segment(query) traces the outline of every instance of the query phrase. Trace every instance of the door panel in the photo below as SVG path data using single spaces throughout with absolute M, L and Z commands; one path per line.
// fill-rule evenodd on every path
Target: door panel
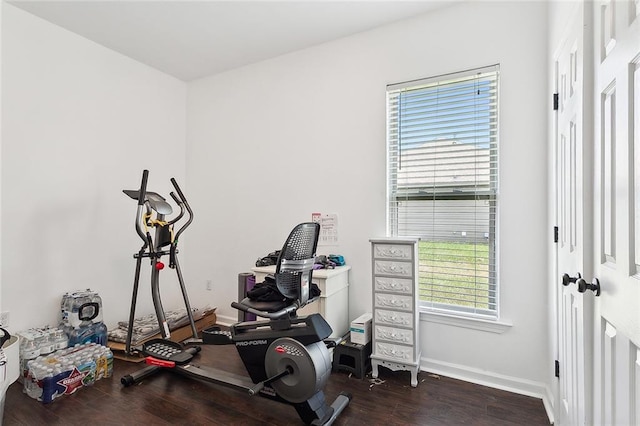
M 611 83 L 604 91 L 601 96 L 602 112 L 602 125 L 603 129 L 600 141 L 600 150 L 602 157 L 602 182 L 601 191 L 602 195 L 600 209 L 602 213 L 602 224 L 601 228 L 602 250 L 600 256 L 602 263 L 606 263 L 610 267 L 615 268 L 615 217 L 616 197 L 615 195 L 616 183 L 614 170 L 616 169 L 615 156 L 615 107 L 615 84 Z
M 624 335 L 619 332 L 613 324 L 603 320 L 601 328 L 601 356 L 600 360 L 602 393 L 601 412 L 598 417 L 601 421 L 597 424 L 614 425 L 637 425 L 640 420 L 638 413 L 638 403 L 637 399 L 639 382 L 638 383 L 639 363 L 639 348 Z M 619 374 L 623 371 L 629 372 L 629 375 Z
M 557 285 L 558 315 L 558 359 L 560 365 L 556 423 L 562 425 L 589 424 L 590 415 L 586 407 L 590 405 L 591 367 L 591 341 L 592 303 L 586 303 L 575 282 L 579 275 L 591 274 L 591 253 L 584 248 L 592 247 L 591 218 L 591 173 L 585 174 L 585 166 L 590 164 L 590 145 L 585 145 L 585 127 L 591 122 L 584 119 L 584 100 L 585 96 L 584 75 L 584 9 L 581 3 L 575 3 L 573 18 L 555 54 L 556 84 L 559 100 L 556 122 L 555 150 L 556 166 L 556 215 L 559 231 L 557 254 L 557 270 L 561 276 L 564 272 L 574 278 L 571 284 L 561 285 L 559 276 Z
M 613 425 L 639 424 L 638 403 L 639 392 L 640 300 L 640 143 L 638 136 L 640 129 L 640 71 L 640 22 L 638 1 L 593 1 L 594 42 L 594 145 L 594 211 L 594 274 L 599 278 L 602 290 L 600 297 L 595 298 L 594 327 L 596 331 L 594 358 L 594 424 Z

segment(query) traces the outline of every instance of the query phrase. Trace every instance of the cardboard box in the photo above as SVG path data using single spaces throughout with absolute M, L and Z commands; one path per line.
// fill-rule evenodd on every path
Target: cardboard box
M 350 339 L 352 343 L 360 344 L 365 345 L 371 341 L 371 336 L 372 313 L 365 313 L 351 322 L 350 327 Z

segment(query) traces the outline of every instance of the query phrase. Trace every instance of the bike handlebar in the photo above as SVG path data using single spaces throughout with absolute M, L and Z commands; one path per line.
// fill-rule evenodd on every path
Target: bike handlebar
M 299 308 L 295 305 L 290 305 L 276 312 L 271 312 L 261 311 L 236 302 L 232 302 L 231 307 L 245 312 L 254 314 L 260 317 L 272 319 L 276 319 L 281 318 L 291 313 Z

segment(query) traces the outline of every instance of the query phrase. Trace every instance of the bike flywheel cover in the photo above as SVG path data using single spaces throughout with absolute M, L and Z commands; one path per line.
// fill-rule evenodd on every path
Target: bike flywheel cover
M 265 358 L 265 370 L 268 377 L 272 377 L 290 368 L 291 373 L 271 383 L 270 386 L 284 399 L 293 403 L 300 403 L 309 399 L 324 387 L 331 372 L 331 364 L 328 351 L 324 343 L 320 341 L 306 346 L 291 338 L 286 337 L 275 340 L 268 349 Z

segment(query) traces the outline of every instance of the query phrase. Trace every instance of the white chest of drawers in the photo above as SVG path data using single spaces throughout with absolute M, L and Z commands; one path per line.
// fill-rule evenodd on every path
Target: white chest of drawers
M 411 371 L 411 385 L 416 388 L 421 352 L 419 339 L 418 282 L 418 238 L 398 238 L 370 239 L 372 252 L 373 308 L 372 337 L 373 342 L 371 360 L 373 377 L 378 378 L 378 367 L 383 366 L 395 371 L 402 370 Z

